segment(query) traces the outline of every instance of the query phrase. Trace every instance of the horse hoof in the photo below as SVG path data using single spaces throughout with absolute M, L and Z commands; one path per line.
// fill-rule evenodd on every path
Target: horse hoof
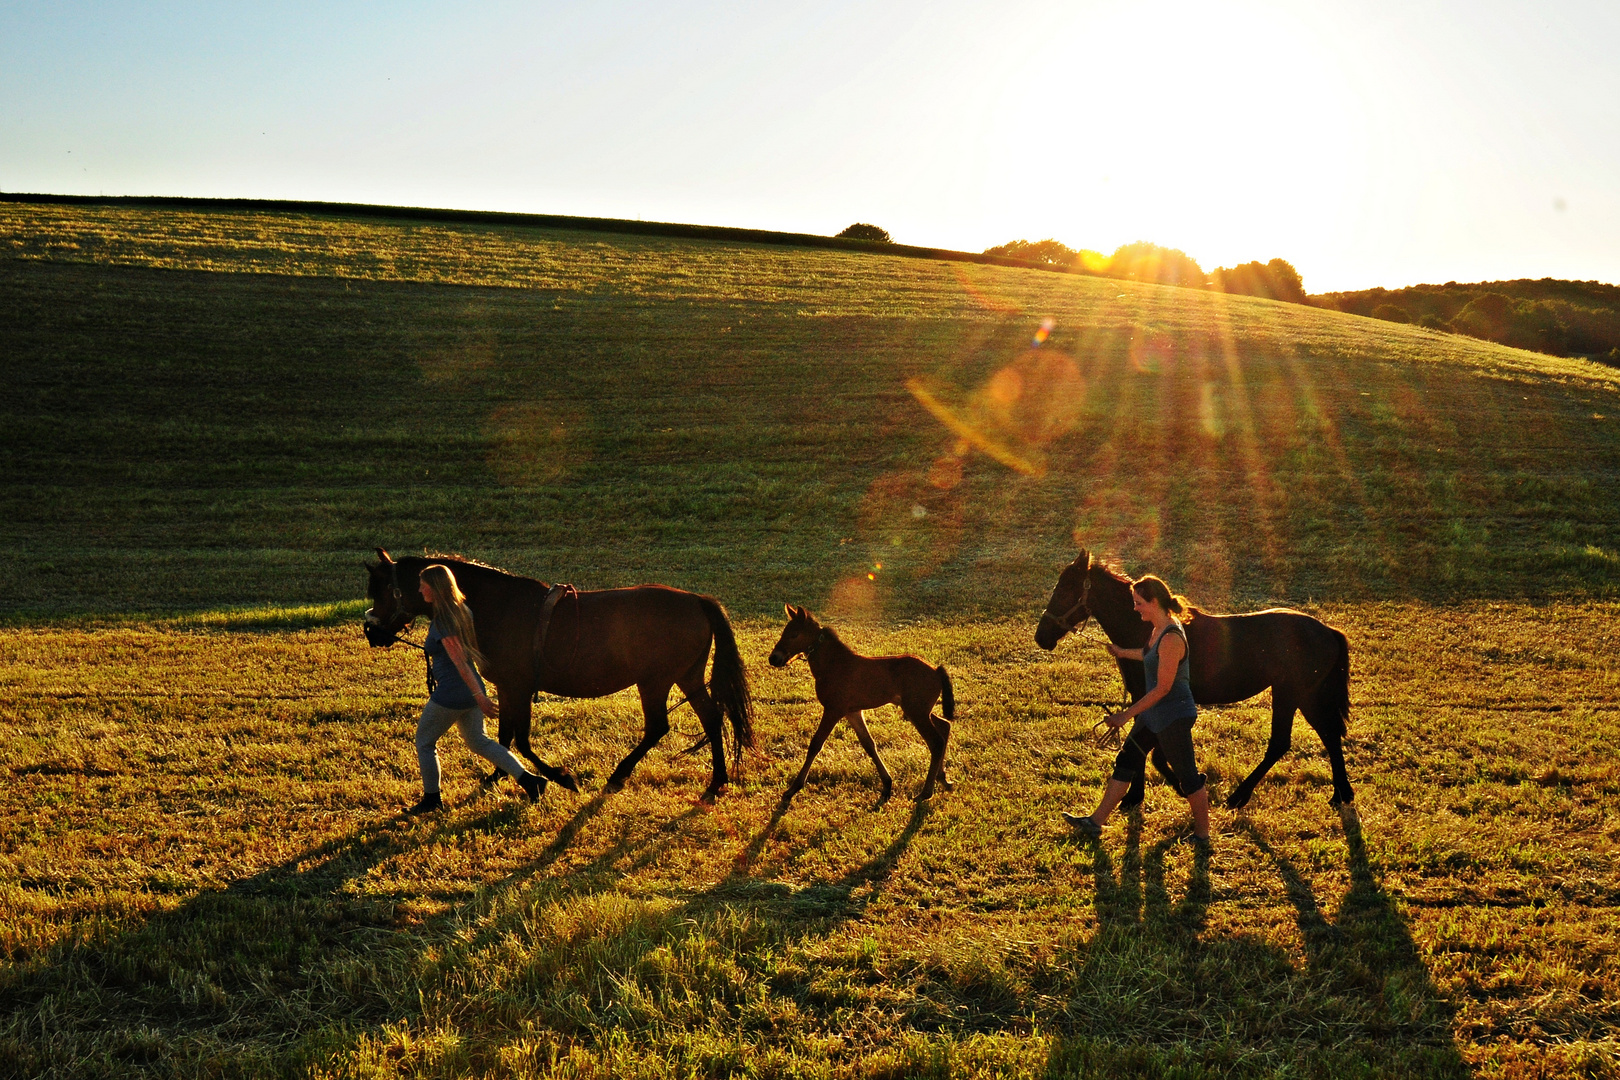
M 554 781 L 564 789 L 577 794 L 580 790 L 579 784 L 577 778 L 572 774 L 565 771 L 561 771 Z
M 614 777 L 610 777 L 604 786 L 604 792 L 608 794 L 614 794 L 619 793 L 623 789 L 625 782 L 624 778 Z
M 954 791 L 954 783 L 942 777 L 939 779 L 939 785 L 944 791 L 949 792 Z
M 1239 790 L 1233 792 L 1227 799 L 1225 804 L 1227 809 L 1232 810 L 1240 809 L 1246 806 L 1250 798 L 1250 793 Z

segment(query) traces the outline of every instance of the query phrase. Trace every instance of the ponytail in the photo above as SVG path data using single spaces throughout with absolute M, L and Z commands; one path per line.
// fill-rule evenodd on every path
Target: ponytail
M 1181 615 L 1190 620 L 1192 616 L 1192 605 L 1184 596 L 1173 593 L 1162 579 L 1154 575 L 1146 575 L 1133 582 L 1132 589 L 1144 599 L 1158 603 L 1163 610 L 1173 615 Z

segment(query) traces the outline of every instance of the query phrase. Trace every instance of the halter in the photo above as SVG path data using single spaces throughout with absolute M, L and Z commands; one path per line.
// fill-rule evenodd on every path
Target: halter
M 1090 617 L 1087 601 L 1089 592 L 1092 586 L 1088 567 L 1082 586 L 1079 600 L 1060 616 L 1053 615 L 1050 610 L 1043 611 L 1042 620 L 1049 620 L 1059 627 L 1065 634 L 1084 626 Z M 1070 622 L 1075 613 L 1083 609 L 1087 610 L 1086 616 L 1077 623 Z
M 826 627 L 822 627 L 814 643 L 802 652 L 808 663 L 813 656 L 831 637 L 831 631 Z

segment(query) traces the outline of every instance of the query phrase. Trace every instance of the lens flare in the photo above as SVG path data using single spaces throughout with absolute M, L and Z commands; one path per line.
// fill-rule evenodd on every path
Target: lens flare
M 1033 346 L 1038 347 L 1045 343 L 1056 326 L 1056 320 L 1051 317 L 1046 317 L 1042 321 L 1033 338 Z

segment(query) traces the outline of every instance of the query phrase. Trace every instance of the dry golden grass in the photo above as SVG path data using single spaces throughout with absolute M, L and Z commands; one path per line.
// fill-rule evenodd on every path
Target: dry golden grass
M 833 739 L 792 808 L 778 806 L 816 713 L 806 670 L 762 665 L 777 627 L 749 622 L 739 636 L 756 675 L 765 753 L 712 811 L 696 807 L 705 765 L 676 753 L 696 732 L 688 712 L 619 797 L 594 792 L 640 728 L 633 694 L 592 702 L 546 702 L 536 732 L 543 754 L 592 778 L 581 798 L 553 790 L 537 808 L 475 784 L 482 765 L 446 740 L 448 813 L 421 823 L 394 816 L 419 790 L 409 736 L 420 695 L 415 654 L 363 649 L 349 627 L 273 632 L 145 626 L 7 632 L 0 640 L 4 855 L 0 1055 L 18 1072 L 396 1075 L 685 1075 L 690 1072 L 780 1075 L 1148 1075 L 1176 1066 L 1189 1075 L 1600 1074 L 1614 1067 L 1620 766 L 1611 737 L 1617 700 L 1615 606 L 1479 606 L 1347 605 L 1320 612 L 1348 631 L 1357 663 L 1349 760 L 1358 812 L 1344 821 L 1330 809 L 1327 763 L 1307 728 L 1245 813 L 1217 813 L 1218 841 L 1207 864 L 1175 841 L 1186 811 L 1155 784 L 1143 816 L 1114 826 L 1099 850 L 1070 842 L 1055 812 L 1095 799 L 1110 756 L 1083 737 L 1094 711 L 1065 703 L 1113 693 L 1111 666 L 1089 640 L 1041 654 L 1025 621 L 982 621 L 849 631 L 859 648 L 918 650 L 950 666 L 964 706 L 951 756 L 957 791 L 914 807 L 927 755 L 900 718 L 880 712 L 874 726 L 900 792 L 881 808 L 869 764 L 847 732 Z M 1261 755 L 1267 711 L 1256 704 L 1207 712 L 1198 728 L 1205 765 L 1222 792 Z
M 1620 377 L 1601 367 L 1287 305 L 998 268 L 701 242 L 294 217 L 0 206 L 0 342 L 14 390 L 0 406 L 10 451 L 0 499 L 0 971 L 0 1075 L 1083 1076 L 1612 1075 L 1618 1070 L 1616 632 L 1620 558 Z M 358 560 L 375 544 L 453 548 L 588 587 L 654 578 L 714 592 L 731 607 L 759 694 L 764 752 L 712 811 L 695 806 L 705 766 L 676 752 L 696 734 L 690 712 L 615 798 L 596 790 L 640 730 L 633 697 L 542 704 L 535 743 L 588 779 L 584 797 L 553 791 L 538 808 L 475 786 L 482 766 L 446 740 L 448 813 L 424 822 L 395 816 L 418 792 L 410 737 L 421 694 L 418 655 L 361 648 Z M 1351 816 L 1330 810 L 1327 763 L 1307 728 L 1243 815 L 1220 813 L 1212 859 L 1173 842 L 1185 813 L 1161 786 L 1096 849 L 1070 842 L 1055 812 L 1094 800 L 1110 756 L 1083 736 L 1118 682 L 1093 641 L 1035 649 L 1032 619 L 1077 540 L 1220 608 L 1287 600 L 1341 625 L 1352 640 Z M 951 756 L 957 791 L 914 808 L 926 754 L 896 715 L 873 718 L 899 790 L 884 807 L 859 746 L 838 734 L 790 809 L 778 807 L 816 713 L 806 670 L 764 667 L 784 599 L 826 610 L 858 649 L 916 651 L 949 665 L 964 709 Z M 1219 795 L 1261 756 L 1265 699 L 1203 716 L 1199 746 Z M 908 381 L 980 441 L 1030 469 L 1016 474 L 939 426 Z M 1057 326 L 1040 350 L 1028 343 L 1044 316 Z

